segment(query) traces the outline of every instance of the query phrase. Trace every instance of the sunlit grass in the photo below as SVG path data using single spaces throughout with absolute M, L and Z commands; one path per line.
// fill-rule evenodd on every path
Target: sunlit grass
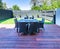
M 0 24 L 14 24 L 14 19 L 12 18 L 4 20 L 0 20 Z
M 45 19 L 45 24 L 54 24 L 50 21 Z M 37 18 L 38 21 L 41 21 L 43 19 L 41 18 Z
M 1 20 L 0 19 L 0 24 L 14 24 L 14 18 L 9 18 L 11 19 Z M 45 24 L 52 24 L 52 22 L 47 20 L 45 20 Z M 37 18 L 38 22 L 40 20 L 41 22 L 42 18 Z M 20 19 L 19 17 L 18 20 Z

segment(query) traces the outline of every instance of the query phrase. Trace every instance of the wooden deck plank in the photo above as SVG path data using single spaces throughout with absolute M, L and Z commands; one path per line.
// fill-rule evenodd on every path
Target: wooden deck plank
M 0 49 L 60 49 L 60 26 L 54 25 L 55 24 L 50 24 L 48 25 L 47 23 L 45 26 L 44 24 L 45 31 L 43 32 L 38 33 L 35 35 L 28 35 L 24 36 L 20 35 L 17 33 L 16 32 L 15 28 L 14 30 L 14 25 L 12 26 L 13 25 L 8 25 L 8 28 L 7 25 L 1 25 L 0 30 Z M 2 26 L 3 26 L 3 27 L 2 28 Z

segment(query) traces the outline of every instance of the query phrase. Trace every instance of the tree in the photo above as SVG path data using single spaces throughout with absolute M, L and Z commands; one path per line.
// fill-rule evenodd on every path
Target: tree
M 57 0 L 58 8 L 60 8 L 60 0 Z
M 6 3 L 3 3 L 3 9 L 7 9 L 7 7 Z
M 52 9 L 55 9 L 59 7 L 58 4 L 58 0 L 51 0 L 51 5 L 52 3 L 51 7 L 52 5 Z
M 40 10 L 40 7 L 38 6 L 34 6 L 30 9 L 33 10 Z
M 56 8 L 60 8 L 60 0 L 51 0 L 51 5 L 49 6 L 46 4 L 48 0 L 46 0 L 42 3 L 44 4 L 40 7 L 41 6 L 34 6 L 33 8 L 33 5 L 31 9 L 38 10 L 55 10 Z
M 41 8 L 43 10 L 51 10 L 52 8 L 52 6 L 50 4 L 49 6 L 45 3 L 47 3 L 47 0 L 46 0 L 43 4 Z
M 19 6 L 15 5 L 13 5 L 12 10 L 20 10 Z
M 41 6 L 42 10 L 47 10 L 47 8 L 46 1 L 45 1 L 42 6 L 42 8 Z
M 3 5 L 2 0 L 0 0 L 0 9 L 3 9 Z

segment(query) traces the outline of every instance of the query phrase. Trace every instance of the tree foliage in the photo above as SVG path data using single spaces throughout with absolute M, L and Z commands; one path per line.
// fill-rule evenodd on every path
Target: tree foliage
M 12 10 L 20 10 L 19 6 L 15 5 L 13 5 Z
M 52 9 L 58 8 L 58 4 L 57 1 L 53 1 L 52 4 Z
M 60 0 L 56 0 L 57 2 L 58 8 L 60 8 Z
M 30 9 L 35 10 L 40 10 L 40 7 L 38 6 L 34 6 Z
M 3 9 L 7 9 L 7 7 L 6 3 L 3 3 Z
M 0 0 L 0 9 L 3 9 L 3 5 L 2 0 Z
M 41 7 L 39 6 L 32 6 L 32 8 L 30 9 L 35 10 L 50 10 L 58 8 L 60 8 L 60 0 L 51 0 L 51 5 L 49 6 L 45 3 L 47 3 L 47 0 L 46 0 Z

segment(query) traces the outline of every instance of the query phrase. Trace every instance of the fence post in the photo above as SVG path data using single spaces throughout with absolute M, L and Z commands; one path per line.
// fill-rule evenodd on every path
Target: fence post
M 56 24 L 56 10 L 55 12 L 53 20 L 53 23 Z

